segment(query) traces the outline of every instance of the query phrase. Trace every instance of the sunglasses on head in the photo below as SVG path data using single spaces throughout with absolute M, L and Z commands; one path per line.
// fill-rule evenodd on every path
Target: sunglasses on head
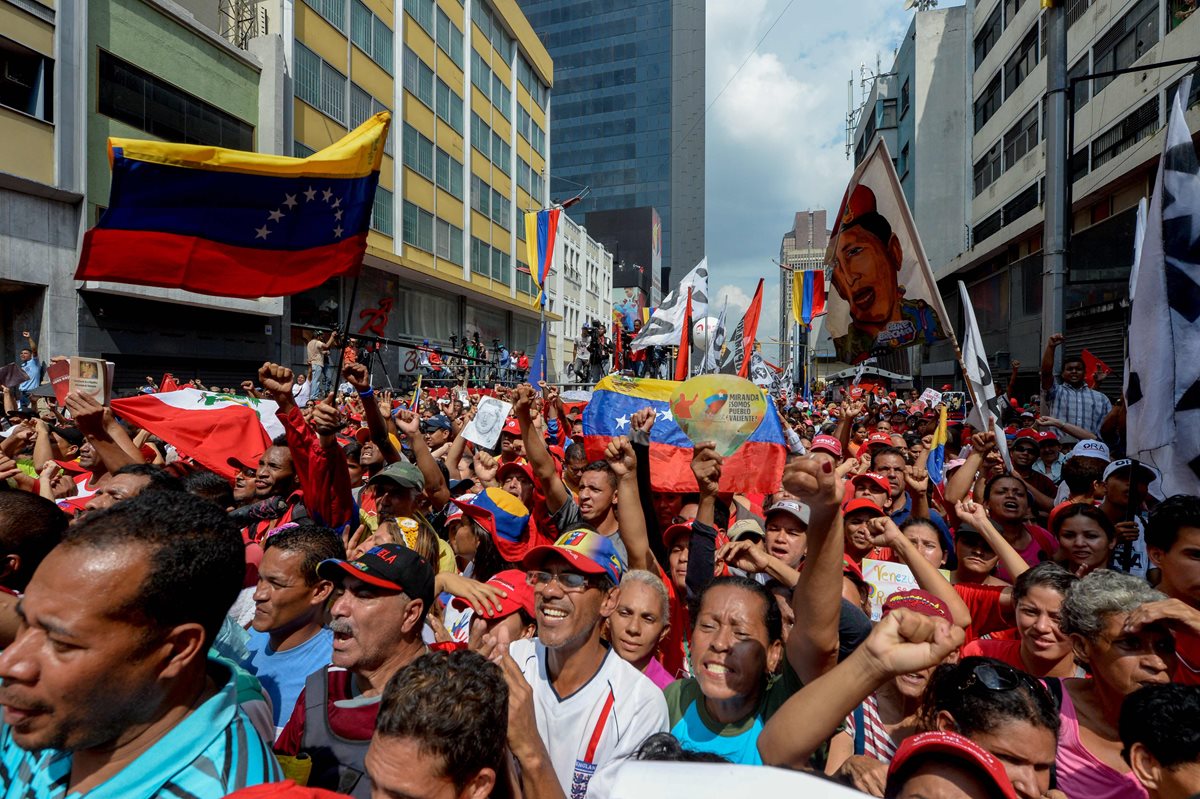
M 1032 691 L 1045 690 L 1041 683 L 1029 675 L 1003 663 L 986 662 L 975 665 L 970 674 L 962 686 L 962 691 L 967 691 L 978 685 L 989 691 L 996 692 L 1015 690 L 1023 686 L 1028 688 Z

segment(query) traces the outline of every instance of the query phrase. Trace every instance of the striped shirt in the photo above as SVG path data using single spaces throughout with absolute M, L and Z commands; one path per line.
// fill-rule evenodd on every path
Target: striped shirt
M 277 761 L 237 703 L 237 688 L 227 667 L 210 661 L 210 673 L 222 687 L 120 772 L 87 793 L 88 799 L 135 799 L 157 797 L 181 799 L 219 799 L 243 787 L 282 780 L 283 775 Z M 82 796 L 77 792 L 68 792 L 72 760 L 70 752 L 49 749 L 36 752 L 26 751 L 16 744 L 7 725 L 0 725 L 0 799 L 64 799 Z
M 876 696 L 873 692 L 863 702 L 864 754 L 874 758 L 885 764 L 890 763 L 896 752 L 897 744 L 893 739 L 880 718 Z M 845 720 L 845 732 L 852 740 L 856 739 L 855 713 L 851 713 Z
M 1057 380 L 1046 397 L 1050 407 L 1050 416 L 1090 431 L 1099 437 L 1101 424 L 1112 408 L 1110 400 L 1102 393 L 1083 385 L 1076 388 Z M 1074 440 L 1068 435 L 1064 435 L 1067 440 Z

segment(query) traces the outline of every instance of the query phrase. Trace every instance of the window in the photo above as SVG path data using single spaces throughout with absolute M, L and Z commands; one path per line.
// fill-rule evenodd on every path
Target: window
M 373 17 L 373 49 L 367 54 L 390 75 L 394 73 L 393 58 L 393 31 L 378 17 Z
M 1090 0 L 1068 0 L 1066 9 L 1068 29 L 1072 26 L 1084 15 L 1090 4 Z
M 1073 102 L 1075 110 L 1079 110 L 1089 102 L 1091 94 L 1090 80 L 1080 80 L 1075 83 Z M 1083 57 L 1068 71 L 1068 86 L 1071 79 L 1083 77 L 1089 73 L 1089 65 L 1086 52 Z
M 903 117 L 907 112 L 910 106 L 910 79 L 906 78 L 901 88 L 900 109 L 900 116 Z
M 301 158 L 305 158 L 315 153 L 317 151 L 298 141 L 293 141 L 293 157 Z
M 346 33 L 345 8 L 344 0 L 305 0 L 306 4 L 324 19 L 342 33 Z
M 393 236 L 393 192 L 377 186 L 370 222 L 370 227 L 387 236 Z
M 463 59 L 464 37 L 463 33 L 449 16 L 439 7 L 437 11 L 437 21 L 436 40 L 438 45 L 452 60 L 461 70 L 463 66 Z
M 998 72 L 988 84 L 981 95 L 974 101 L 974 132 L 978 133 L 999 108 L 1001 103 L 1001 77 Z
M 492 262 L 492 279 L 506 285 L 510 285 L 510 280 L 509 276 L 511 256 L 507 253 L 497 248 L 491 248 Z
M 996 142 L 974 166 L 974 195 L 978 196 L 993 183 L 1002 173 L 1002 147 L 1001 142 Z
M 1004 134 L 1003 141 L 1004 150 L 1003 167 L 1005 171 L 1012 168 L 1018 160 L 1034 149 L 1040 140 L 1038 133 L 1039 108 L 1035 105 Z
M 910 151 L 910 146 L 906 143 L 902 148 L 898 159 L 897 170 L 898 176 L 902 179 L 907 176 L 910 167 L 909 163 Z
M 998 209 L 972 228 L 972 246 L 977 246 L 989 237 L 999 231 L 1002 226 L 1001 215 L 1001 211 Z
M 1024 0 L 1003 0 L 1004 14 L 1004 27 L 1007 28 L 1015 17 L 1019 12 Z
M 989 16 L 980 31 L 976 36 L 974 41 L 975 59 L 976 69 L 980 65 L 996 43 L 1002 31 L 1001 5 L 999 3 Z
M 492 138 L 491 160 L 496 167 L 506 174 L 508 174 L 510 169 L 509 163 L 511 158 L 511 146 L 506 143 L 498 133 L 493 132 Z
M 436 81 L 436 114 L 459 134 L 463 133 L 463 114 L 464 104 L 462 98 L 439 77 Z
M 435 34 L 434 27 L 434 0 L 404 0 L 404 9 L 432 38 Z
M 1071 157 L 1070 164 L 1070 173 L 1072 182 L 1076 181 L 1087 175 L 1090 171 L 1089 162 L 1090 147 L 1084 146 Z
M 403 163 L 430 181 L 434 181 L 434 172 L 433 168 L 434 158 L 434 144 L 409 124 L 404 124 L 404 142 Z
M 878 124 L 878 128 L 895 128 L 897 121 L 897 99 L 885 99 L 881 101 L 880 110 L 880 120 Z
M 432 109 L 434 105 L 434 75 L 432 69 L 411 50 L 405 47 L 403 58 L 403 87 Z
M 1092 142 L 1091 149 L 1091 166 L 1094 170 L 1111 160 L 1121 152 L 1154 133 L 1158 129 L 1159 99 L 1156 94 L 1147 102 L 1133 111 Z
M 491 188 L 477 176 L 472 175 L 471 180 L 471 190 L 470 205 L 472 209 L 480 213 L 484 216 L 490 218 L 491 214 L 490 212 Z
M 490 158 L 491 132 L 487 124 L 476 114 L 472 113 L 472 146 L 480 152 L 485 157 Z
M 403 205 L 403 227 L 402 234 L 404 242 L 413 246 L 431 253 L 433 252 L 433 215 L 424 209 L 410 202 L 405 201 Z
M 518 156 L 517 175 L 517 186 L 532 196 L 532 190 L 530 178 L 531 173 L 531 169 L 528 163 L 522 158 Z
M 347 79 L 342 73 L 327 63 L 322 61 L 321 66 L 321 89 L 319 110 L 340 122 L 345 123 Z
M 99 54 L 99 88 L 98 109 L 100 113 L 166 140 L 247 150 L 253 149 L 253 127 L 210 104 L 102 50 Z M 13 73 L 0 77 L 0 86 L 12 83 Z
M 493 103 L 500 112 L 507 118 L 511 115 L 511 92 L 497 73 L 492 72 L 492 91 L 491 95 Z
M 1023 191 L 1003 206 L 1003 217 L 1002 221 L 1004 225 L 1011 224 L 1027 213 L 1035 209 L 1038 205 L 1039 190 L 1038 183 L 1034 182 Z
M 438 257 L 452 262 L 458 265 L 462 266 L 463 246 L 462 242 L 463 234 L 462 229 L 443 219 L 435 218 L 435 253 Z
M 1016 50 L 1005 63 L 1004 72 L 1004 99 L 1008 98 L 1030 73 L 1039 61 L 1038 34 L 1038 27 L 1036 23 L 1034 27 L 1030 30 Z
M 464 166 L 447 153 L 439 148 L 436 152 L 436 185 L 461 200 L 463 196 L 463 176 Z
M 393 72 L 393 32 L 382 20 L 376 16 L 359 0 L 352 0 L 351 27 L 351 41 L 364 53 L 391 75 Z
M 1122 69 L 1131 65 L 1158 41 L 1158 0 L 1142 0 L 1111 27 L 1097 42 L 1093 50 L 1093 71 L 1100 72 Z M 1096 78 L 1094 93 L 1100 92 L 1113 78 Z
M 471 78 L 473 83 L 481 92 L 486 97 L 490 99 L 491 81 L 491 71 L 487 63 L 479 52 L 473 49 L 472 54 Z
M 351 82 L 350 87 L 351 94 L 350 111 L 350 120 L 348 128 L 353 129 L 357 127 L 375 114 L 389 109 L 358 85 Z M 391 155 L 393 151 L 392 143 L 395 120 L 393 120 L 393 125 L 389 127 L 384 149 L 387 154 Z
M 471 268 L 472 272 L 487 276 L 491 276 L 491 252 L 492 248 L 487 244 L 476 238 L 472 238 Z
M 10 40 L 0 37 L 0 104 L 47 122 L 53 122 L 53 82 L 54 60 Z

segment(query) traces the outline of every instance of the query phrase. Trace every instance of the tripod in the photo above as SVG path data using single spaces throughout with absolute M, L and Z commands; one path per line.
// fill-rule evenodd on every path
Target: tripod
M 374 364 L 378 364 L 379 368 L 382 370 L 389 389 L 394 389 L 394 385 L 380 351 L 385 345 L 379 342 L 375 342 L 374 345 L 369 345 L 364 348 L 365 357 L 362 362 L 367 369 L 369 376 L 373 373 Z

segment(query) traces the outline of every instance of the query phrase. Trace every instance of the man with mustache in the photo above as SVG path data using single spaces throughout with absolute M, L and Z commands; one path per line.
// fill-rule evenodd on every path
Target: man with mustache
M 310 674 L 289 719 L 274 747 L 277 754 L 287 756 L 307 755 L 312 761 L 308 786 L 335 790 L 359 799 L 369 799 L 372 792 L 364 761 L 376 723 L 382 691 L 391 677 L 427 651 L 421 635 L 425 617 L 434 600 L 434 569 L 413 551 L 400 544 L 384 544 L 371 549 L 354 561 L 327 559 L 317 567 L 317 578 L 331 581 L 341 592 L 330 608 L 333 642 L 332 665 Z

